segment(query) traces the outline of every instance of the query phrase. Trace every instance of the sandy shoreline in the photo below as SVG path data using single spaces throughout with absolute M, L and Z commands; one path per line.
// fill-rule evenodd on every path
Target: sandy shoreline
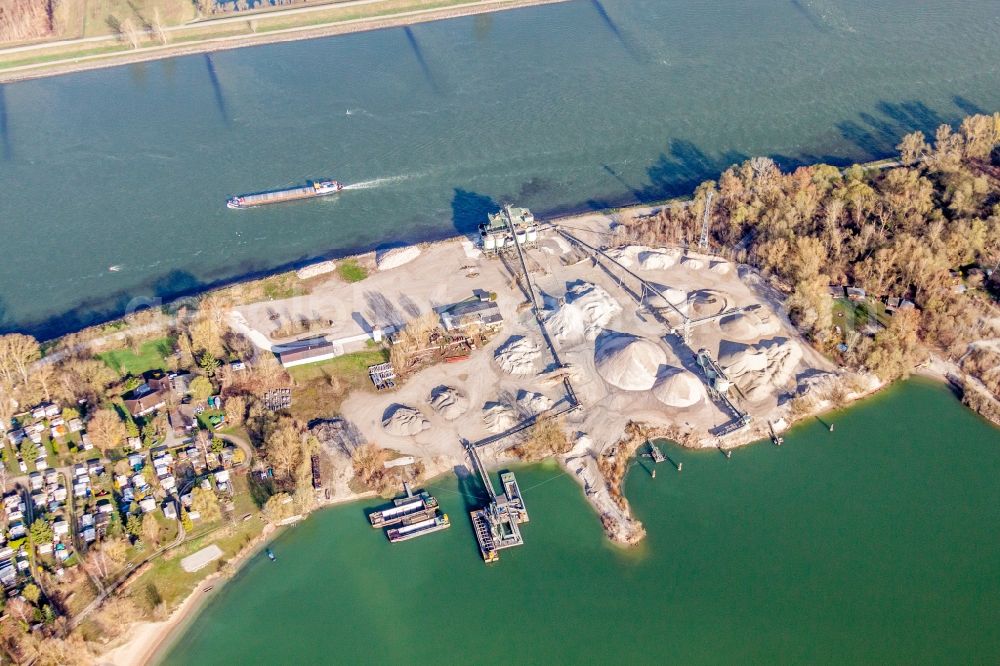
M 561 3 L 568 0 L 477 0 L 465 4 L 437 9 L 413 10 L 387 16 L 345 20 L 317 26 L 304 26 L 270 31 L 266 33 L 209 38 L 190 44 L 170 44 L 143 48 L 129 51 L 73 57 L 57 61 L 11 67 L 0 72 L 0 84 L 139 63 L 188 55 L 276 43 L 313 39 L 403 26 L 541 5 Z
M 269 523 L 258 536 L 227 562 L 223 570 L 211 574 L 201 581 L 170 615 L 166 620 L 154 622 L 146 621 L 138 622 L 129 629 L 123 642 L 99 657 L 97 663 L 118 666 L 142 666 L 155 663 L 171 647 L 174 640 L 187 629 L 191 620 L 195 619 L 202 609 L 227 582 L 237 575 L 244 565 L 261 552 L 275 539 L 283 533 L 288 525 L 277 526 Z M 325 501 L 318 505 L 308 514 L 301 516 L 303 520 L 313 513 L 342 504 L 364 500 L 370 497 L 370 492 Z
M 98 661 L 102 664 L 112 664 L 116 666 L 140 666 L 153 663 L 158 655 L 169 646 L 170 640 L 186 628 L 188 621 L 194 618 L 208 600 L 212 598 L 208 591 L 222 586 L 230 578 L 250 559 L 257 554 L 276 536 L 282 531 L 269 523 L 260 535 L 227 563 L 225 569 L 211 574 L 201 581 L 171 614 L 166 620 L 158 622 L 140 622 L 130 628 L 125 642 L 103 655 Z

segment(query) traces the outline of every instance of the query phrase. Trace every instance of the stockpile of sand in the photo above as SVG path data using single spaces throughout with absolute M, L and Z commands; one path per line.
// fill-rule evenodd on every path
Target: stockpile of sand
M 307 279 L 331 272 L 336 269 L 336 265 L 334 261 L 330 260 L 317 263 L 306 266 L 296 271 L 297 277 L 301 279 Z
M 490 432 L 497 433 L 503 432 L 515 426 L 519 421 L 519 417 L 515 409 L 509 404 L 502 402 L 489 402 L 484 405 L 483 412 L 483 417 L 486 427 Z
M 542 354 L 542 347 L 532 339 L 524 336 L 512 336 L 500 347 L 495 352 L 494 359 L 500 368 L 508 374 L 520 376 L 529 376 L 537 373 L 536 365 Z
M 621 311 L 621 307 L 606 290 L 599 286 L 591 283 L 580 281 L 571 285 L 559 305 L 546 316 L 546 326 L 553 339 L 560 345 L 572 345 L 585 340 L 593 340 L 602 329 Z
M 702 260 L 691 256 L 687 256 L 682 259 L 680 265 L 686 268 L 692 270 L 699 270 L 704 268 L 705 262 Z
M 606 251 L 607 255 L 622 265 L 628 267 L 633 267 L 636 263 L 637 257 L 639 253 L 651 249 L 644 246 L 626 246 L 624 247 L 612 248 Z
M 432 390 L 428 401 L 432 409 L 441 416 L 447 420 L 454 420 L 463 414 L 468 410 L 470 403 L 468 397 L 461 391 L 453 387 L 442 385 Z
M 417 258 L 421 253 L 420 248 L 413 246 L 407 246 L 409 247 L 393 248 L 376 252 L 376 262 L 378 271 L 383 271 L 398 267 L 410 262 Z
M 754 312 L 745 312 L 724 317 L 719 320 L 719 327 L 727 339 L 746 341 L 756 340 L 764 336 L 776 333 L 780 327 L 776 319 L 770 316 L 763 318 Z
M 724 341 L 720 347 L 719 363 L 732 381 L 737 384 L 749 400 L 760 400 L 771 394 L 775 389 L 784 385 L 790 380 L 802 356 L 802 348 L 793 341 L 783 338 L 776 338 L 753 345 L 745 345 Z
M 676 251 L 657 249 L 638 252 L 636 258 L 639 268 L 646 270 L 662 270 L 670 268 L 676 264 L 679 253 Z
M 713 261 L 710 266 L 709 270 L 717 274 L 723 275 L 728 274 L 731 270 L 731 264 L 726 261 Z
M 666 354 L 660 346 L 650 340 L 628 334 L 612 332 L 606 332 L 598 338 L 595 350 L 595 362 L 596 368 L 601 377 L 610 384 L 623 390 L 640 391 L 651 389 L 656 382 L 661 366 L 666 364 Z
M 524 413 L 533 415 L 541 413 L 550 409 L 553 405 L 553 401 L 544 394 L 521 390 L 517 397 L 517 404 L 520 410 Z
M 411 407 L 399 404 L 391 404 L 383 414 L 382 426 L 387 433 L 398 436 L 413 436 L 429 428 L 430 424 L 420 411 Z
M 671 304 L 677 309 L 686 314 L 687 312 L 687 292 L 667 286 L 652 283 L 661 294 L 658 294 L 647 291 L 644 298 L 644 304 L 652 308 L 668 308 Z
M 669 367 L 661 372 L 661 376 L 652 390 L 653 394 L 659 401 L 668 406 L 678 408 L 687 408 L 699 403 L 706 397 L 706 390 L 701 380 L 692 373 L 684 369 L 673 367 Z
M 711 289 L 703 289 L 690 293 L 689 301 L 691 308 L 691 316 L 698 317 L 709 316 L 721 313 L 727 309 L 728 305 L 728 300 L 722 293 Z

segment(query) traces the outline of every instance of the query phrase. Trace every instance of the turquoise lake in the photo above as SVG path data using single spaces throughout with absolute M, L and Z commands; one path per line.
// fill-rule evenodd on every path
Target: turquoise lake
M 920 664 L 995 663 L 1000 655 L 1000 482 L 1000 432 L 961 406 L 944 387 L 912 380 L 844 412 L 823 416 L 837 425 L 833 434 L 816 419 L 793 429 L 780 449 L 764 443 L 736 451 L 729 461 L 715 451 L 667 450 L 684 468 L 679 474 L 662 465 L 656 479 L 635 463 L 624 489 L 649 536 L 636 550 L 622 550 L 607 541 L 579 486 L 556 467 L 533 467 L 516 472 L 532 519 L 523 529 L 525 546 L 503 552 L 500 562 L 487 567 L 480 559 L 465 507 L 476 499 L 461 496 L 454 477 L 429 484 L 454 522 L 452 529 L 403 544 L 391 544 L 365 521 L 365 510 L 374 504 L 359 503 L 323 510 L 280 536 L 272 545 L 276 563 L 260 554 L 214 595 L 163 659 L 163 664 L 328 663 L 577 663 L 721 663 Z

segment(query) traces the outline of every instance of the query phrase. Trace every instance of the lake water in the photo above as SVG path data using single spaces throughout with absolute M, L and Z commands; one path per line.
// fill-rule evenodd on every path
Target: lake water
M 498 565 L 482 564 L 456 481 L 441 481 L 430 486 L 454 521 L 451 530 L 391 546 L 381 532 L 368 528 L 362 503 L 324 510 L 283 534 L 272 544 L 277 563 L 258 556 L 213 598 L 166 657 L 164 664 L 309 663 L 666 663 L 996 663 L 1000 650 L 1000 532 L 995 528 L 1000 517 L 1000 432 L 963 408 L 943 387 L 913 380 L 850 410 L 833 415 L 834 434 L 816 420 L 791 431 L 781 449 L 763 443 L 737 452 L 728 461 L 716 452 L 668 451 L 684 468 L 679 475 L 664 464 L 655 480 L 637 463 L 627 479 L 626 492 L 649 534 L 639 549 L 626 551 L 610 545 L 578 486 L 557 468 L 532 468 L 517 472 L 531 517 L 523 547 L 504 552 Z
M 858 160 L 885 155 L 904 133 L 1000 106 L 1000 4 L 993 0 L 880 0 L 578 0 L 567 3 L 353 35 L 198 55 L 0 86 L 0 330 L 26 330 L 46 337 L 121 313 L 136 297 L 170 297 L 245 276 L 381 243 L 441 237 L 472 228 L 496 202 L 510 199 L 545 214 L 665 198 L 747 156 L 769 153 L 785 163 Z M 226 210 L 224 200 L 232 194 L 281 187 L 324 175 L 371 186 L 324 200 L 245 211 Z

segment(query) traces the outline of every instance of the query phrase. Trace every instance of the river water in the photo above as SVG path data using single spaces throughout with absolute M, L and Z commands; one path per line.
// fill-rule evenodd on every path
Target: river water
M 674 195 L 746 156 L 769 153 L 787 165 L 818 160 L 841 162 L 885 155 L 904 133 L 1000 106 L 1000 4 L 993 0 L 880 0 L 579 0 L 560 4 L 353 35 L 198 55 L 0 86 L 0 329 L 51 335 L 120 313 L 142 297 L 168 298 L 219 283 L 381 243 L 441 237 L 472 228 L 496 202 L 509 199 L 548 214 Z M 246 211 L 226 210 L 227 195 L 286 186 L 324 175 L 365 185 L 335 198 Z
M 532 520 L 524 528 L 525 546 L 504 552 L 498 565 L 482 564 L 456 481 L 440 481 L 430 486 L 454 521 L 451 530 L 391 546 L 380 532 L 367 527 L 362 503 L 324 510 L 283 534 L 272 545 L 277 562 L 258 556 L 212 599 L 165 658 L 164 664 L 314 663 L 666 663 L 994 663 L 1000 653 L 1000 533 L 995 529 L 1000 516 L 1000 432 L 963 408 L 942 386 L 911 380 L 849 410 L 823 418 L 836 422 L 834 434 L 815 421 L 793 429 L 780 449 L 763 443 L 736 452 L 729 461 L 717 453 L 667 449 L 684 467 L 679 475 L 663 463 L 655 480 L 637 463 L 627 478 L 626 493 L 649 535 L 636 551 L 611 546 L 577 485 L 557 468 L 534 467 L 517 472 Z

